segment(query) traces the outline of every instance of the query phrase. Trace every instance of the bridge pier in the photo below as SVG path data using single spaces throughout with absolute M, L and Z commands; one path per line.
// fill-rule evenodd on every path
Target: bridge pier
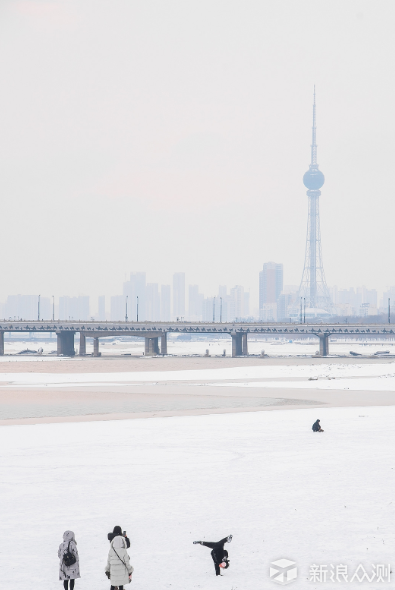
M 57 354 L 58 356 L 62 355 L 67 356 L 75 356 L 74 343 L 74 332 L 58 332 L 57 335 Z
M 242 335 L 242 355 L 248 356 L 248 337 L 247 333 L 246 333 Z
M 145 356 L 153 356 L 159 354 L 159 348 L 158 337 L 145 337 Z
M 80 341 L 79 352 L 79 356 L 82 356 L 86 355 L 86 336 L 82 333 L 80 333 Z
M 242 336 L 244 336 L 240 333 L 235 333 L 231 335 L 232 337 L 232 357 L 235 357 L 242 356 L 243 352 L 242 341 Z
M 93 340 L 93 355 L 94 357 L 98 357 L 102 355 L 101 354 L 99 351 L 99 337 L 94 337 Z
M 329 336 L 328 334 L 324 334 L 319 336 L 320 343 L 319 348 L 320 357 L 321 356 L 328 356 L 329 352 Z
M 160 352 L 162 355 L 166 355 L 167 353 L 167 332 L 164 332 L 161 336 L 161 347 Z
M 4 355 L 4 331 L 0 331 L 0 356 Z

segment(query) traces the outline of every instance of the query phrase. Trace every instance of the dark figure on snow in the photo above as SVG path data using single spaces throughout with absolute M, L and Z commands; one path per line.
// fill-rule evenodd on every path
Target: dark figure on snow
M 312 428 L 313 432 L 323 432 L 325 431 L 321 428 L 320 421 L 318 418 L 317 421 L 313 424 Z
M 212 549 L 211 554 L 214 563 L 215 571 L 217 576 L 221 575 L 220 568 L 225 568 L 226 570 L 229 566 L 228 552 L 224 548 L 224 543 L 230 543 L 232 539 L 232 535 L 230 535 L 223 539 L 218 542 L 210 542 L 196 541 L 192 544 L 200 544 L 209 548 Z

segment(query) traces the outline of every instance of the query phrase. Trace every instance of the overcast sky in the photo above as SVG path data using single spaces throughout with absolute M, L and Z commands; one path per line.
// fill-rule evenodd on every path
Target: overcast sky
M 307 199 L 302 181 L 310 156 L 313 84 L 317 90 L 318 162 L 326 178 L 320 201 L 323 259 L 328 284 L 343 287 L 363 285 L 380 290 L 395 282 L 394 243 L 395 199 L 394 176 L 395 146 L 395 5 L 394 1 L 336 0 L 195 0 L 117 0 L 37 1 L 0 0 L 0 196 L 1 200 L 0 263 L 0 300 L 11 294 L 118 294 L 129 271 L 146 270 L 148 282 L 170 283 L 174 271 L 186 271 L 188 285 L 197 283 L 206 295 L 216 294 L 219 284 L 250 287 L 253 304 L 257 301 L 259 271 L 265 261 L 283 262 L 285 284 L 299 284 L 303 270 L 307 217 Z

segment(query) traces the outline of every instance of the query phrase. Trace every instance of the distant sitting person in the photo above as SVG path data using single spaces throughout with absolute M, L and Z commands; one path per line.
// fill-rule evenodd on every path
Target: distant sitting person
M 318 418 L 317 421 L 313 424 L 312 428 L 313 432 L 323 432 L 325 431 L 321 428 L 320 421 Z

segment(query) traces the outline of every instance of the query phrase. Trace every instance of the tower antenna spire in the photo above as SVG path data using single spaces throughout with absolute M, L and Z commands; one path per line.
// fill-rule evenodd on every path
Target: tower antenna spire
M 317 166 L 317 154 L 316 133 L 316 97 L 315 84 L 314 86 L 314 91 L 313 112 L 313 118 L 312 135 L 311 156 L 311 162 L 310 167 L 315 166 Z

